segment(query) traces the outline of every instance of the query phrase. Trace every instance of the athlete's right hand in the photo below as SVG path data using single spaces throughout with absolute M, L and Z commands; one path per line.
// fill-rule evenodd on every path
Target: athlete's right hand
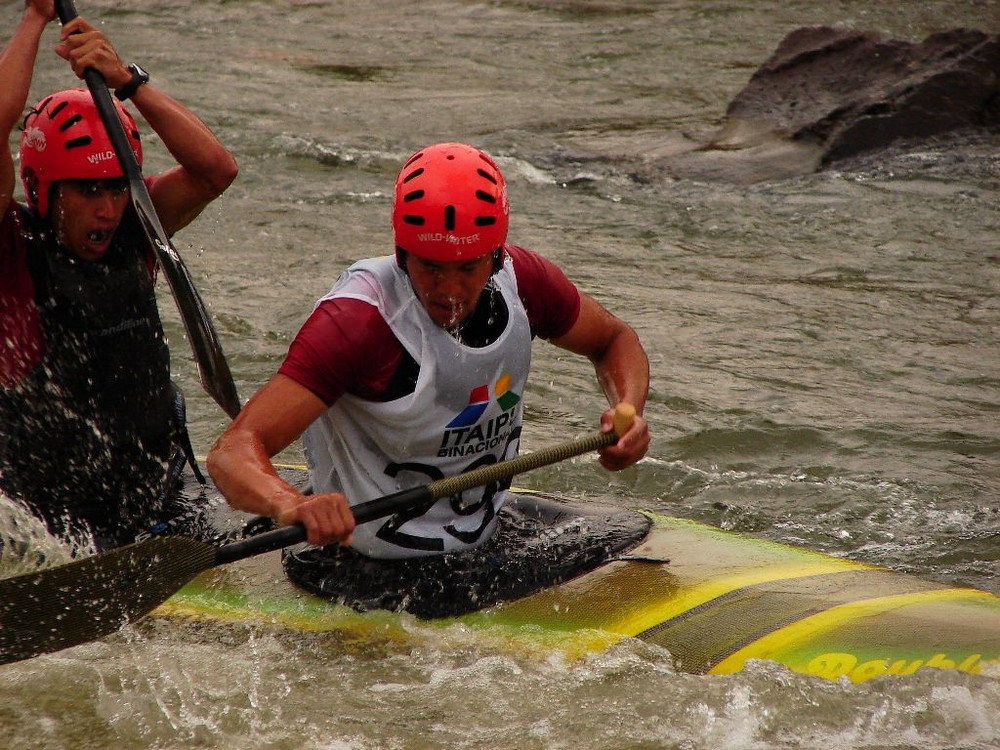
M 339 493 L 326 493 L 316 495 L 302 496 L 302 502 L 282 509 L 275 517 L 277 522 L 281 525 L 303 524 L 307 531 L 307 540 L 310 544 L 321 546 L 337 542 L 346 545 L 351 543 L 355 522 L 353 514 L 345 496 Z

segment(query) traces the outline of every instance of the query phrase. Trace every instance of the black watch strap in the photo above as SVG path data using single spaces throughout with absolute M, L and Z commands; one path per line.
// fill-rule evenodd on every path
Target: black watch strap
M 131 64 L 126 67 L 131 71 L 132 75 L 131 79 L 125 84 L 114 91 L 116 98 L 121 101 L 125 101 L 133 96 L 141 85 L 148 83 L 150 76 L 143 68 L 135 64 Z

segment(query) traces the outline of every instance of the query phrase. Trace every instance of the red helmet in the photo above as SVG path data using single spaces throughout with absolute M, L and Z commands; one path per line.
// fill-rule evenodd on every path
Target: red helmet
M 393 230 L 398 260 L 401 250 L 431 261 L 450 262 L 474 259 L 498 250 L 505 244 L 509 222 L 509 204 L 504 178 L 494 161 L 483 152 L 471 146 L 455 143 L 446 143 L 429 146 L 415 153 L 406 161 L 396 181 L 392 213 Z
M 21 174 L 28 203 L 42 218 L 48 214 L 49 187 L 57 181 L 68 179 L 101 179 L 122 177 L 124 173 L 114 151 L 113 146 L 89 91 L 82 89 L 67 89 L 46 97 L 33 107 L 25 117 L 20 148 Z M 134 119 L 118 101 L 113 101 L 140 167 L 142 163 L 142 151 L 138 130 Z

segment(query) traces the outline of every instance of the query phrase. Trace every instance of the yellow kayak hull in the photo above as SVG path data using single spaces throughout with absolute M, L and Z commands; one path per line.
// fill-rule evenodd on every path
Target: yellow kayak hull
M 1000 596 L 978 590 L 951 587 L 873 566 L 726 531 L 691 521 L 647 513 L 654 523 L 647 538 L 633 550 L 563 584 L 471 614 L 434 621 L 443 625 L 459 623 L 483 632 L 524 634 L 589 650 L 606 647 L 625 638 L 638 638 L 669 650 L 678 670 L 698 674 L 736 673 L 752 660 L 774 661 L 795 672 L 833 680 L 860 682 L 884 675 L 906 675 L 927 667 L 996 676 L 1000 659 Z M 277 555 L 265 555 L 204 573 L 157 610 L 154 615 L 260 621 L 301 631 L 349 630 L 363 639 L 365 629 L 385 634 L 400 616 L 383 611 L 361 614 L 299 590 L 284 577 Z

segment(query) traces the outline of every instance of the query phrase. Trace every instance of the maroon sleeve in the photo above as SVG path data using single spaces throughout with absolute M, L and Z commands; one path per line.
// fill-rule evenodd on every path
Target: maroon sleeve
M 34 284 L 27 265 L 26 252 L 21 229 L 15 215 L 17 209 L 15 201 L 11 201 L 7 210 L 0 219 L 0 386 L 12 387 L 37 365 L 44 353 L 44 341 L 37 309 L 34 300 Z
M 346 392 L 370 399 L 386 389 L 403 355 L 401 347 L 375 306 L 362 301 L 348 298 L 324 300 L 313 312 L 296 335 L 278 372 L 290 378 L 311 391 L 329 406 Z
M 376 307 L 366 302 L 347 298 L 324 300 L 312 313 L 296 335 L 278 372 L 308 389 L 330 406 L 345 392 L 364 398 L 377 399 L 389 386 L 404 355 L 403 349 Z M 519 295 L 526 309 L 533 334 L 545 338 L 556 338 L 566 333 L 576 321 L 580 307 L 579 291 L 555 264 L 534 252 L 518 246 L 510 245 L 506 248 L 512 259 L 518 283 Z
M 526 308 L 532 333 L 537 336 L 546 339 L 558 338 L 568 332 L 578 317 L 581 303 L 579 290 L 554 263 L 535 252 L 516 245 L 508 245 L 506 249 L 512 260 L 517 280 L 519 296 Z

